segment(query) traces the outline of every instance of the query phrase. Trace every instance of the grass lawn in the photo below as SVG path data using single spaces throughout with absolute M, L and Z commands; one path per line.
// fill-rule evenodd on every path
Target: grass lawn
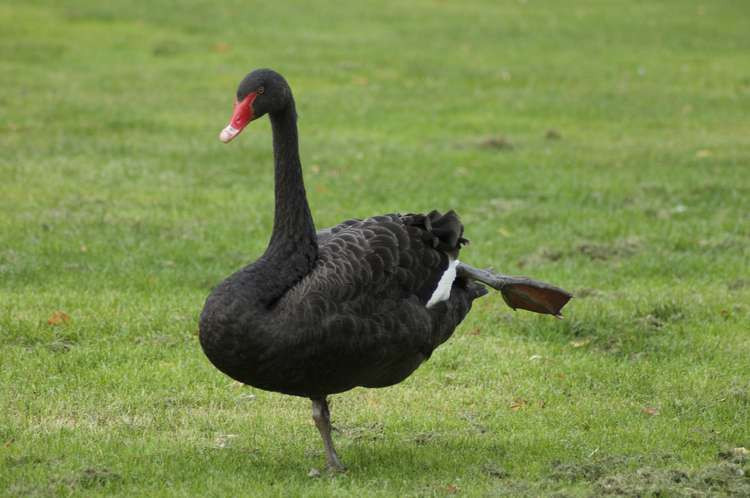
M 743 1 L 548 1 L 305 3 L 259 2 L 114 2 L 38 0 L 2 2 L 0 10 L 0 495 L 243 496 L 362 496 L 682 494 L 750 494 L 750 398 L 750 7 Z M 550 281 L 575 293 L 563 320 L 508 310 L 497 293 L 480 301 L 449 342 L 403 384 L 383 390 L 359 389 L 331 398 L 335 437 L 347 474 L 307 476 L 324 465 L 322 445 L 310 415 L 309 401 L 239 386 L 210 366 L 196 339 L 198 314 L 212 285 L 262 252 L 270 234 L 273 211 L 272 154 L 268 119 L 257 121 L 228 147 L 216 139 L 229 117 L 238 80 L 255 67 L 272 67 L 286 76 L 296 93 L 306 185 L 318 228 L 379 213 L 457 209 L 473 242 L 461 255 L 467 263 Z

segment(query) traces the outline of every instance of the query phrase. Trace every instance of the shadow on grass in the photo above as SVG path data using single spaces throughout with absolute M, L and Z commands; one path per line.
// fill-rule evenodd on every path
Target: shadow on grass
M 244 446 L 221 448 L 209 448 L 184 445 L 175 451 L 158 451 L 154 454 L 144 455 L 147 465 L 139 465 L 142 476 L 130 475 L 125 480 L 135 482 L 165 478 L 190 481 L 209 478 L 215 482 L 248 482 L 258 488 L 282 484 L 289 487 L 333 480 L 360 486 L 362 478 L 368 481 L 389 481 L 413 484 L 447 482 L 459 475 L 468 478 L 488 478 L 507 475 L 502 469 L 507 451 L 504 440 L 497 441 L 473 439 L 467 440 L 454 435 L 419 443 L 418 438 L 366 444 L 362 442 L 339 441 L 339 453 L 348 470 L 343 474 L 327 472 L 322 446 L 316 441 L 288 448 L 273 447 L 261 449 Z M 151 462 L 159 462 L 158 472 L 152 467 Z
M 382 443 L 365 444 L 358 442 L 347 444 L 339 444 L 339 453 L 348 470 L 345 475 L 366 475 L 370 478 L 382 478 L 395 477 L 412 480 L 424 477 L 426 471 L 436 478 L 471 474 L 479 471 L 489 455 L 493 456 L 500 464 L 507 452 L 504 442 L 477 438 L 466 440 L 438 435 L 434 438 L 425 437 L 425 433 L 418 433 L 412 438 Z M 315 440 L 315 446 L 289 452 L 279 456 L 278 452 L 249 451 L 241 449 L 210 453 L 210 462 L 217 467 L 248 472 L 259 477 L 292 479 L 305 478 L 311 468 L 320 469 L 325 476 L 325 459 L 323 451 Z M 251 467 L 240 464 L 244 459 Z M 200 452 L 202 457 L 206 458 L 205 453 Z
M 484 487 L 492 492 L 507 493 L 519 496 L 537 496 L 541 493 L 578 489 L 587 490 L 594 495 L 665 496 L 693 493 L 697 496 L 728 495 L 746 495 L 750 490 L 746 455 L 735 450 L 718 454 L 716 460 L 699 468 L 687 468 L 674 454 L 606 455 L 568 461 L 550 461 L 543 464 L 539 475 L 520 475 L 510 469 L 505 444 L 484 440 L 478 445 L 455 438 L 415 446 L 402 442 L 348 447 L 340 454 L 349 467 L 345 473 L 332 473 L 325 470 L 323 454 L 311 455 L 298 449 L 285 454 L 257 452 L 239 448 L 219 451 L 189 450 L 177 455 L 164 455 L 163 461 L 190 462 L 196 469 L 185 478 L 201 479 L 210 468 L 211 479 L 236 483 L 238 478 L 258 489 L 277 486 L 290 492 L 299 487 L 307 489 L 313 486 L 360 487 L 364 484 L 378 486 L 383 490 L 404 491 L 403 487 L 429 494 L 453 494 L 462 485 Z

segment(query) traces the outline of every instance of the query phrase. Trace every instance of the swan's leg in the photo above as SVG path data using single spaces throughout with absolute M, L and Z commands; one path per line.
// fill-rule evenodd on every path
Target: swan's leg
M 561 310 L 572 297 L 570 293 L 550 284 L 525 277 L 516 277 L 498 274 L 490 270 L 484 270 L 472 267 L 463 263 L 458 263 L 457 274 L 464 278 L 481 282 L 500 291 L 505 302 L 514 310 L 518 308 L 545 314 L 551 314 L 561 319 Z
M 326 398 L 320 399 L 312 399 L 312 414 L 314 422 L 320 433 L 325 447 L 328 469 L 335 471 L 344 471 L 345 467 L 341 462 L 335 450 L 332 439 L 331 434 L 330 414 Z

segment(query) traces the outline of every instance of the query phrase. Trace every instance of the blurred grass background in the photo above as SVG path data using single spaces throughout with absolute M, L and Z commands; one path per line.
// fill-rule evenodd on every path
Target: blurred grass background
M 9 495 L 479 495 L 749 493 L 746 458 L 732 448 L 750 447 L 750 258 L 750 120 L 750 8 L 746 2 L 559 2 L 526 1 L 452 3 L 443 1 L 341 3 L 7 1 L 0 6 L 0 272 L 0 492 Z M 202 302 L 214 284 L 261 253 L 268 240 L 273 212 L 270 130 L 267 120 L 255 122 L 229 147 L 216 140 L 231 113 L 236 84 L 256 67 L 272 67 L 286 76 L 296 94 L 307 191 L 318 227 L 385 212 L 457 209 L 473 242 L 461 255 L 468 263 L 552 281 L 576 293 L 563 321 L 508 311 L 497 294 L 480 302 L 452 339 L 407 382 L 387 390 L 358 390 L 333 398 L 333 419 L 348 474 L 309 479 L 306 471 L 323 463 L 307 401 L 234 386 L 205 361 L 195 335 Z

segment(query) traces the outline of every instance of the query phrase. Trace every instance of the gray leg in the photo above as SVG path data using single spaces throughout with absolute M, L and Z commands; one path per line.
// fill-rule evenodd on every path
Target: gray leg
M 319 431 L 323 440 L 326 452 L 327 464 L 329 469 L 335 471 L 343 471 L 346 469 L 339 459 L 334 447 L 331 435 L 330 415 L 327 400 L 323 398 L 321 399 L 312 399 L 312 414 L 315 424 Z

